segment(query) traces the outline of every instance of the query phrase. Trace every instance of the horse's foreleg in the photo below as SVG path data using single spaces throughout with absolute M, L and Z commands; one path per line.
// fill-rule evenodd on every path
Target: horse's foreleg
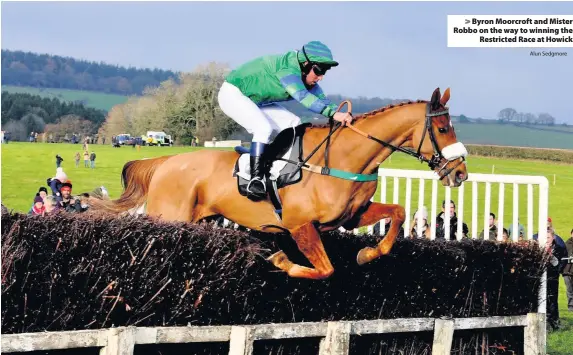
M 289 260 L 284 251 L 279 251 L 268 258 L 276 267 L 287 272 L 289 276 L 297 278 L 320 279 L 324 279 L 329 277 L 333 273 L 334 269 L 327 255 L 320 237 L 319 233 L 312 223 L 308 223 L 290 232 L 299 249 L 315 268 L 311 268 L 298 265 Z
M 346 229 L 351 229 L 371 225 L 385 218 L 392 218 L 388 232 L 376 248 L 366 247 L 361 249 L 357 256 L 357 262 L 361 265 L 371 261 L 383 255 L 387 255 L 390 251 L 401 228 L 405 220 L 405 210 L 402 206 L 395 204 L 384 204 L 373 202 L 368 207 L 363 213 L 343 226 Z

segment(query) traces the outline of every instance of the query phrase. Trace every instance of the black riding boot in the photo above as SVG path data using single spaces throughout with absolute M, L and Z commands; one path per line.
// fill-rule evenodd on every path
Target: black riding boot
M 267 196 L 265 178 L 267 171 L 267 163 L 265 159 L 264 150 L 267 144 L 256 142 L 252 142 L 250 152 L 250 161 L 251 179 L 247 187 L 247 197 L 254 201 L 265 199 Z

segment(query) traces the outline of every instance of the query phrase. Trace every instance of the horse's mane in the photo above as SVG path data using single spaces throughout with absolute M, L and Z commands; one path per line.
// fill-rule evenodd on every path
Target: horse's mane
M 354 122 L 358 122 L 358 120 L 384 112 L 391 109 L 403 106 L 421 103 L 427 103 L 430 101 L 424 100 L 417 100 L 413 101 L 411 100 L 402 102 L 389 104 L 380 108 L 364 113 L 354 116 L 355 118 Z M 329 124 L 314 124 L 308 129 L 317 128 L 328 128 Z M 345 126 L 341 128 L 346 128 Z

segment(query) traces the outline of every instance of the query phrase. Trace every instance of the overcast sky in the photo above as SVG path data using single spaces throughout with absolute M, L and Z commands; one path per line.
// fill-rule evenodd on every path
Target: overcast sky
M 234 67 L 256 56 L 279 53 L 297 48 L 311 40 L 319 40 L 329 45 L 341 65 L 329 72 L 321 84 L 326 93 L 354 96 L 429 99 L 434 88 L 451 88 L 450 106 L 453 114 L 464 114 L 471 117 L 495 118 L 500 109 L 510 106 L 521 112 L 550 113 L 560 122 L 573 123 L 573 48 L 556 48 L 551 50 L 569 52 L 567 57 L 530 57 L 529 52 L 536 48 L 447 48 L 447 14 L 551 14 L 572 14 L 572 4 L 566 2 L 442 3 L 400 3 L 250 2 L 246 3 L 228 2 L 197 3 L 187 2 L 156 3 L 144 2 L 57 2 L 2 2 L 1 45 L 3 49 L 31 51 L 137 67 L 155 67 L 180 71 L 191 71 L 198 65 L 213 61 L 227 63 Z

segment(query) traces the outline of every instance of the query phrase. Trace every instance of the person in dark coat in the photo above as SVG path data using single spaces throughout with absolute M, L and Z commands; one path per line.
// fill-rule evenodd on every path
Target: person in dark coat
M 61 204 L 62 198 L 62 196 L 61 189 L 64 183 L 68 182 L 68 179 L 66 174 L 63 170 L 62 168 L 58 168 L 57 171 L 56 176 L 52 178 L 47 178 L 47 183 L 50 188 L 52 192 L 52 195 L 55 196 L 56 200 L 58 204 Z
M 436 218 L 436 239 L 445 239 L 445 220 L 446 216 L 445 211 L 445 199 L 442 203 L 442 211 Z M 458 225 L 458 219 L 455 210 L 456 207 L 454 201 L 450 199 L 450 233 L 449 240 L 456 240 L 457 231 Z M 462 228 L 462 238 L 467 238 L 468 236 L 469 229 L 466 223 L 463 223 Z
M 568 306 L 568 310 L 573 313 L 573 228 L 570 233 L 571 233 L 571 237 L 565 242 L 567 253 L 568 254 L 565 261 L 565 265 L 562 272 L 562 275 L 565 282 L 567 298 Z
M 72 196 L 72 184 L 68 181 L 62 185 L 61 192 L 62 190 L 62 198 L 61 205 L 63 209 L 67 212 L 81 212 L 81 205 L 79 199 Z
M 560 329 L 558 302 L 559 277 L 567 263 L 563 260 L 567 255 L 567 250 L 563 241 L 554 231 L 551 220 L 549 217 L 547 228 L 547 237 L 545 250 L 549 253 L 549 264 L 547 267 L 547 327 L 549 331 Z M 538 240 L 538 233 L 533 236 L 533 240 Z
M 63 162 L 63 158 L 58 154 L 56 156 L 56 167 L 59 168 L 61 167 L 61 163 Z

